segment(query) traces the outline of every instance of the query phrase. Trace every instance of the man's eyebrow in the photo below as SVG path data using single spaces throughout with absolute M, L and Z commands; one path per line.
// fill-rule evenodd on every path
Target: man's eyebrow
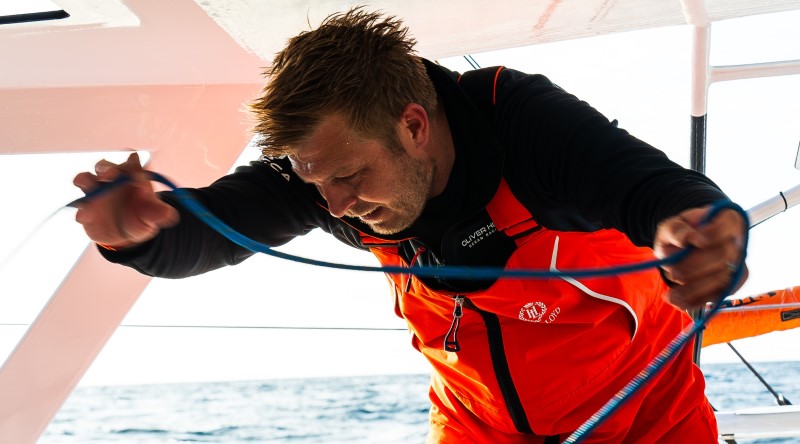
M 360 167 L 355 167 L 351 165 L 347 165 L 349 166 L 344 166 L 339 168 L 330 175 L 334 179 L 344 177 L 348 177 L 364 169 Z
M 309 165 L 308 163 L 296 161 L 297 166 L 298 164 L 302 168 L 295 168 L 295 173 L 302 181 L 313 184 L 322 183 L 333 180 L 348 172 L 349 171 L 354 169 L 353 165 L 344 165 L 340 166 L 330 173 L 325 175 L 326 176 L 319 180 L 307 177 L 303 177 L 306 172 L 308 172 L 308 168 L 304 168 L 301 166 Z M 355 168 L 355 171 L 360 171 L 360 168 Z M 303 175 L 299 172 L 297 171 L 303 171 Z M 348 176 L 355 173 L 348 173 Z

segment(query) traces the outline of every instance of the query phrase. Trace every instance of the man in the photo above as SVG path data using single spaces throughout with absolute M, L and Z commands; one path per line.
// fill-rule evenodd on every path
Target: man
M 562 270 L 618 265 L 666 256 L 690 245 L 697 247 L 683 262 L 662 269 L 609 278 L 536 280 L 420 278 L 407 274 L 391 274 L 396 313 L 407 320 L 415 346 L 433 364 L 429 443 L 556 443 L 568 436 L 659 353 L 690 320 L 679 308 L 696 307 L 715 300 L 731 278 L 730 264 L 740 259 L 745 223 L 737 212 L 726 210 L 701 226 L 710 204 L 726 197 L 708 178 L 678 166 L 542 76 L 498 68 L 459 76 L 413 54 L 413 41 L 399 20 L 358 9 L 328 17 L 318 29 L 295 36 L 273 62 L 264 94 L 254 103 L 264 158 L 192 193 L 221 219 L 253 239 L 275 247 L 318 227 L 357 248 L 371 250 L 383 264 L 407 267 L 461 265 Z M 122 165 L 99 161 L 95 174 L 78 174 L 74 183 L 86 192 L 124 173 L 135 178 L 130 184 L 82 205 L 76 217 L 107 258 L 153 276 L 186 277 L 240 262 L 253 254 L 229 242 L 182 209 L 172 193 L 154 194 L 134 154 Z M 704 396 L 702 377 L 687 349 L 590 436 L 589 442 L 717 442 L 714 416 Z

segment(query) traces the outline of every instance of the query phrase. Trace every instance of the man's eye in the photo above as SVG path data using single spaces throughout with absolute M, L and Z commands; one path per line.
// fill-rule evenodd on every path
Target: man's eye
M 358 172 L 355 172 L 355 173 L 345 176 L 336 177 L 338 178 L 336 179 L 339 181 L 349 181 L 355 179 L 358 174 Z

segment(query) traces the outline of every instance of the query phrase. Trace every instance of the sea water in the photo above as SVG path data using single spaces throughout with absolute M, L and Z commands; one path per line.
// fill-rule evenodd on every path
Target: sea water
M 395 444 L 422 443 L 426 434 L 429 403 L 427 397 L 428 375 L 394 375 L 382 376 L 131 386 L 85 387 L 77 389 L 54 419 L 39 443 L 286 443 L 297 444 L 328 443 Z M 774 397 L 743 364 L 709 364 L 703 366 L 708 382 L 707 396 L 718 410 L 775 405 Z M 800 362 L 752 364 L 772 388 L 796 404 L 800 403 Z M 800 438 L 739 441 L 758 444 L 800 443 Z

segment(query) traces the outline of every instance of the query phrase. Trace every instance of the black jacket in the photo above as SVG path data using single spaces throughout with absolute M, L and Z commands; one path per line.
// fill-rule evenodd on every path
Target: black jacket
M 482 210 L 492 197 L 502 174 L 515 194 L 541 225 L 554 230 L 583 231 L 612 228 L 622 231 L 637 245 L 651 246 L 658 221 L 687 209 L 702 206 L 726 197 L 707 177 L 675 164 L 660 151 L 628 134 L 587 104 L 559 88 L 542 75 L 530 75 L 504 68 L 497 80 L 496 105 L 487 104 L 484 99 L 468 95 L 456 81 L 458 75 L 425 60 L 426 66 L 448 118 L 456 151 L 456 160 L 445 192 L 429 201 L 421 216 L 411 227 L 393 236 L 377 236 L 392 239 L 413 238 L 401 243 L 401 250 L 408 259 L 424 244 L 428 251 L 418 259 L 421 264 L 436 265 L 448 264 L 503 265 L 508 245 L 483 245 L 489 252 L 463 254 L 456 241 L 459 231 L 469 232 L 470 223 L 481 224 Z M 263 158 L 193 192 L 215 215 L 242 233 L 269 246 L 279 246 L 318 227 L 354 247 L 363 248 L 358 230 L 371 234 L 367 226 L 352 218 L 344 222 L 331 216 L 324 208 L 325 202 L 313 186 L 304 183 L 294 175 L 287 158 Z M 228 241 L 180 207 L 171 192 L 160 195 L 181 211 L 181 224 L 162 231 L 156 238 L 136 248 L 116 252 L 102 251 L 106 259 L 133 267 L 144 274 L 169 278 L 186 277 L 240 262 L 253 254 Z

